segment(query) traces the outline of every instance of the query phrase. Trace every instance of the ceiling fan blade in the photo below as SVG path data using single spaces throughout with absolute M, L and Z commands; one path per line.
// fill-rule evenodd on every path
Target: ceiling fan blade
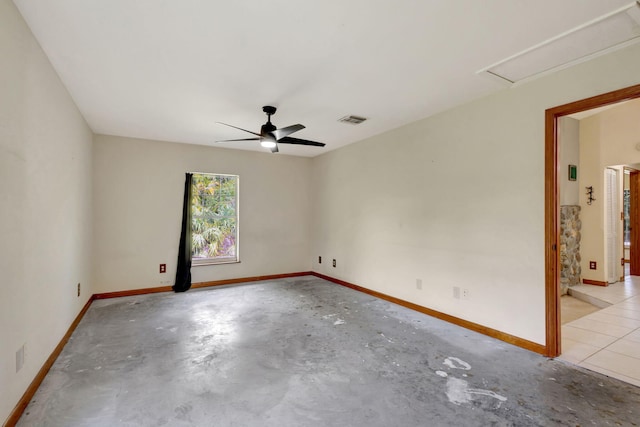
M 259 138 L 255 137 L 257 138 L 250 138 L 236 139 L 226 140 L 214 141 L 217 143 L 238 142 L 236 141 L 257 141 L 261 139 Z
M 277 140 L 279 140 L 293 133 L 303 129 L 305 128 L 305 126 L 301 124 L 296 124 L 294 125 L 288 126 L 283 128 L 277 129 L 270 132 L 275 138 Z
M 236 129 L 241 130 L 245 132 L 250 133 L 257 136 L 261 136 L 260 134 L 252 131 L 248 130 L 232 125 L 220 122 L 216 122 L 216 123 L 231 127 Z
M 274 153 L 280 152 L 279 151 L 277 144 L 275 146 L 271 148 L 271 152 Z
M 289 137 L 285 137 L 283 138 L 278 140 L 278 143 L 294 144 L 303 145 L 322 147 L 323 147 L 327 144 L 308 140 L 300 139 Z

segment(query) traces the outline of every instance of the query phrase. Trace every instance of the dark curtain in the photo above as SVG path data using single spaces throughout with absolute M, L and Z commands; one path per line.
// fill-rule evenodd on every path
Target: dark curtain
M 192 237 L 191 222 L 192 179 L 192 174 L 187 172 L 185 181 L 183 205 L 182 224 L 177 265 L 176 279 L 172 289 L 176 292 L 184 292 L 191 288 L 191 241 Z

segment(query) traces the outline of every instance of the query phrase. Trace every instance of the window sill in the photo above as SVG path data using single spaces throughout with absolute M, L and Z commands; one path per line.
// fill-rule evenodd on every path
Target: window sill
M 231 264 L 240 263 L 240 260 L 235 259 L 232 259 L 228 260 L 211 260 L 193 261 L 192 259 L 192 267 L 203 266 L 207 266 L 225 264 Z

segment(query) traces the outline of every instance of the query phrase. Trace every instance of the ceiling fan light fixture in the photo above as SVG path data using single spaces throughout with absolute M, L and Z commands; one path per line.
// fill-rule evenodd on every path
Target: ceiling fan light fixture
M 267 139 L 263 139 L 260 141 L 260 145 L 265 148 L 272 148 L 276 147 L 276 142 L 272 140 Z
M 326 144 L 314 141 L 289 137 L 289 135 L 306 128 L 301 124 L 296 124 L 277 129 L 270 121 L 270 116 L 275 113 L 276 108 L 271 106 L 264 106 L 263 111 L 268 115 L 267 123 L 261 126 L 260 133 L 255 132 L 232 125 L 220 122 L 217 123 L 254 135 L 256 137 L 247 138 L 231 139 L 216 141 L 218 143 L 249 141 L 259 141 L 261 147 L 269 149 L 273 153 L 279 153 L 278 144 L 292 144 L 306 146 L 324 147 Z

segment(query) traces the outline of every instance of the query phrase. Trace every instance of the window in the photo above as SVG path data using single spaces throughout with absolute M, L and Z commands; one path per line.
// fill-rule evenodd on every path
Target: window
M 192 265 L 239 262 L 238 251 L 238 197 L 239 177 L 235 175 L 207 174 L 198 174 L 194 173 L 192 183 L 192 212 L 191 216 L 192 236 Z
M 624 221 L 624 246 L 630 246 L 630 233 L 631 229 L 630 224 L 630 189 L 623 189 L 623 211 L 624 217 L 623 215 Z
M 631 169 L 624 167 L 623 184 L 623 235 L 624 247 L 626 248 L 630 247 L 630 233 L 631 229 L 630 222 L 630 204 L 631 200 L 630 187 L 630 179 Z

